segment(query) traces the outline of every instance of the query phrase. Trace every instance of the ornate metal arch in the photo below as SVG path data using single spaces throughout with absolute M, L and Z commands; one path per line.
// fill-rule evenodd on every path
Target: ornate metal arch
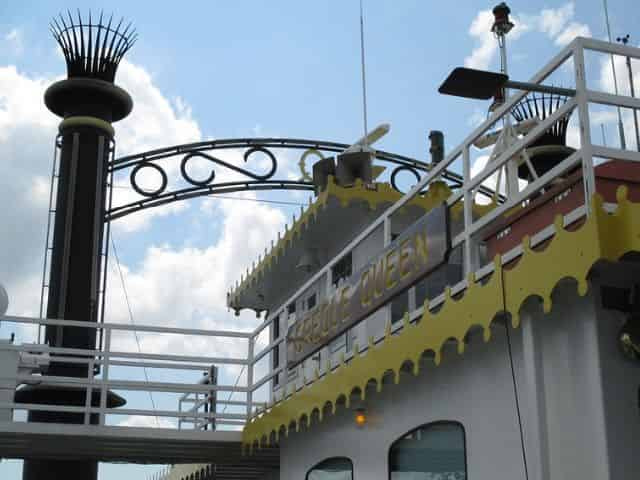
M 298 164 L 304 166 L 306 158 L 312 155 L 322 158 L 326 154 L 340 153 L 350 146 L 346 144 L 315 140 L 284 138 L 241 138 L 208 141 L 174 146 L 122 157 L 113 161 L 109 169 L 111 176 L 126 176 L 132 189 L 141 199 L 113 207 L 106 212 L 105 221 L 110 221 L 145 209 L 195 197 L 251 190 L 314 190 L 310 177 L 301 167 L 301 179 L 295 180 L 285 178 L 277 179 L 278 167 L 278 158 L 274 150 L 302 150 Z M 389 178 L 393 187 L 400 191 L 397 185 L 397 176 L 403 172 L 411 172 L 417 180 L 431 168 L 429 164 L 412 158 L 383 151 L 376 151 L 376 161 L 393 165 Z M 247 164 L 255 153 L 262 153 L 270 164 L 264 172 L 244 168 L 216 157 L 210 152 L 240 149 Z M 189 162 L 195 158 L 202 158 L 212 163 L 210 173 L 204 178 L 196 178 L 188 172 Z M 138 175 L 146 169 L 151 169 L 159 176 L 160 182 L 156 188 L 144 190 L 139 184 Z M 217 168 L 242 175 L 243 179 L 216 183 Z M 454 186 L 462 185 L 462 177 L 456 173 L 447 171 L 443 178 Z M 169 162 L 179 162 L 179 176 L 171 182 L 167 173 Z

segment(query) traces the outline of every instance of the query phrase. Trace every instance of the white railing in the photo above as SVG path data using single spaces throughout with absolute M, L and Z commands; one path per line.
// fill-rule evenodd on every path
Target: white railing
M 3 323 L 89 328 L 103 333 L 104 343 L 103 350 L 89 350 L 70 348 L 52 347 L 46 344 L 4 344 L 0 346 L 4 352 L 12 351 L 17 354 L 48 355 L 51 362 L 87 365 L 87 377 L 67 377 L 16 371 L 12 373 L 2 370 L 0 384 L 7 385 L 35 384 L 85 389 L 85 405 L 69 406 L 7 402 L 0 403 L 0 409 L 14 410 L 14 418 L 18 418 L 16 413 L 22 411 L 52 411 L 84 414 L 84 425 L 95 423 L 92 418 L 98 415 L 98 425 L 113 425 L 113 418 L 126 419 L 133 417 L 145 417 L 155 421 L 141 423 L 169 428 L 182 428 L 182 423 L 190 423 L 195 429 L 201 429 L 214 421 L 217 429 L 237 428 L 245 423 L 247 411 L 251 409 L 247 399 L 231 400 L 222 397 L 219 393 L 234 394 L 247 398 L 249 390 L 248 385 L 201 384 L 201 372 L 207 371 L 214 365 L 219 367 L 234 366 L 249 367 L 247 348 L 252 332 L 226 331 L 118 324 L 5 316 L 0 318 Z M 238 345 L 237 351 L 244 353 L 239 357 L 218 357 L 191 353 L 177 354 L 159 353 L 155 347 L 142 351 L 133 348 L 120 350 L 114 348 L 119 342 L 114 342 L 114 336 L 119 334 L 147 335 L 151 339 L 159 340 L 163 335 L 177 335 L 182 343 L 186 338 L 198 339 L 207 350 L 207 340 L 222 338 L 235 340 L 245 345 Z M 109 390 L 157 395 L 153 406 L 137 408 L 109 408 L 106 403 Z M 178 381 L 132 380 L 132 376 L 139 374 L 141 369 L 163 371 L 163 377 L 174 375 Z M 214 391 L 217 397 L 216 405 L 224 407 L 225 411 L 202 411 Z M 101 366 L 100 375 L 94 376 L 95 366 Z M 137 398 L 138 402 L 148 405 L 147 398 Z M 95 392 L 99 392 L 99 404 L 95 403 Z M 232 411 L 227 414 L 225 406 L 230 406 Z M 216 348 L 212 340 L 210 349 Z M 193 347 L 184 344 L 186 350 Z M 174 418 L 174 423 L 165 420 Z
M 377 229 L 383 228 L 385 245 L 391 242 L 391 220 L 394 214 L 433 181 L 439 179 L 445 170 L 462 169 L 463 183 L 447 200 L 449 207 L 462 201 L 463 213 L 463 226 L 451 242 L 453 247 L 461 246 L 463 250 L 465 277 L 473 272 L 477 281 L 492 272 L 493 263 L 480 264 L 479 246 L 482 240 L 478 238 L 483 229 L 514 207 L 528 201 L 535 194 L 544 190 L 553 180 L 578 167 L 582 170 L 585 200 L 595 194 L 594 158 L 640 162 L 640 152 L 592 144 L 589 106 L 606 106 L 640 110 L 640 100 L 629 96 L 611 94 L 587 88 L 585 52 L 595 52 L 599 54 L 628 56 L 640 60 L 640 49 L 586 38 L 579 37 L 569 44 L 531 79 L 530 83 L 541 84 L 563 66 L 572 66 L 575 95 L 507 148 L 476 175 L 471 174 L 472 159 L 471 153 L 474 143 L 508 117 L 513 107 L 530 93 L 526 91 L 519 91 L 510 96 L 507 101 L 469 135 L 407 193 L 373 222 L 330 261 L 301 286 L 275 310 L 252 333 L 252 343 L 270 327 L 280 311 L 318 282 L 329 279 L 332 267 L 346 254 L 351 251 Z M 489 213 L 479 218 L 473 216 L 472 202 L 479 188 L 501 169 L 517 169 L 514 159 L 558 120 L 570 115 L 576 109 L 581 146 L 574 152 L 549 171 L 526 185 L 507 185 L 505 198 Z M 285 361 L 266 375 L 249 383 L 250 395 L 268 384 L 273 392 L 273 379 L 285 371 L 286 355 Z M 281 336 L 270 341 L 267 346 L 253 357 L 251 371 L 257 362 L 268 356 L 282 344 L 286 350 L 286 328 L 281 328 Z M 583 205 L 565 217 L 565 223 L 570 223 L 581 216 L 589 215 L 590 204 L 586 200 Z M 299 378 L 291 383 L 286 375 L 282 375 L 285 388 L 280 387 L 281 396 L 272 399 L 278 402 L 291 388 L 291 384 L 298 389 L 303 386 Z M 532 238 L 535 244 L 554 235 L 553 224 Z M 523 252 L 519 245 L 503 256 L 503 262 L 511 261 Z M 455 294 L 466 288 L 466 279 L 451 288 Z M 421 306 L 409 314 L 412 321 L 420 317 L 423 310 Z M 430 302 L 429 308 L 436 308 L 445 298 L 441 295 Z M 320 377 L 326 374 L 326 365 L 318 365 Z M 331 369 L 337 365 L 339 358 L 332 358 Z M 304 381 L 308 384 L 315 380 L 309 375 Z M 353 355 L 352 351 L 344 356 L 347 362 Z M 393 329 L 402 329 L 401 321 Z M 359 351 L 367 350 L 363 344 Z

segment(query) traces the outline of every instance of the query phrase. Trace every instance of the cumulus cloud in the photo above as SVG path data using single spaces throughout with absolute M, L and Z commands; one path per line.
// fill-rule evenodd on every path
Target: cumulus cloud
M 571 22 L 554 40 L 557 45 L 562 46 L 569 44 L 573 39 L 579 36 L 584 37 L 591 37 L 591 32 L 589 26 L 585 24 L 581 24 L 577 22 Z
M 600 59 L 600 66 L 598 82 L 598 86 L 601 91 L 612 94 L 616 92 L 610 55 L 602 55 Z M 617 55 L 613 57 L 613 61 L 616 74 L 618 91 L 620 95 L 630 96 L 630 85 L 627 66 L 625 57 Z M 635 127 L 632 109 L 621 109 L 623 127 L 627 148 L 633 148 L 635 145 Z M 595 110 L 596 119 L 592 117 L 592 123 L 597 124 L 609 125 L 613 124 L 617 125 L 618 119 L 616 111 L 614 107 L 598 107 L 602 110 Z M 633 82 L 636 94 L 640 91 L 640 61 L 632 58 L 631 63 L 633 74 Z M 619 143 L 617 126 L 608 136 L 611 143 Z
M 592 36 L 588 25 L 571 20 L 575 17 L 575 2 L 569 2 L 561 7 L 554 9 L 544 9 L 538 14 L 516 14 L 512 16 L 515 26 L 509 34 L 509 41 L 516 40 L 525 33 L 532 31 L 544 33 L 558 45 L 565 45 L 577 36 Z M 494 18 L 491 10 L 481 10 L 476 16 L 470 25 L 468 33 L 475 41 L 477 45 L 465 60 L 465 66 L 478 69 L 487 69 L 497 55 L 498 45 L 493 33 L 490 31 L 493 24 Z
M 284 225 L 285 219 L 281 210 L 249 201 L 257 197 L 248 192 L 243 203 L 225 199 L 210 203 L 198 213 L 219 224 L 219 233 L 203 246 L 175 248 L 163 243 L 161 237 L 132 263 L 120 265 L 136 323 L 179 326 L 187 328 L 251 330 L 259 321 L 252 312 L 244 312 L 238 317 L 226 311 L 226 293 L 230 286 L 263 250 Z M 0 67 L 0 159 L 0 202 L 11 207 L 0 210 L 3 234 L 0 256 L 0 279 L 8 288 L 11 299 L 10 314 L 33 316 L 38 315 L 53 145 L 59 119 L 47 111 L 42 101 L 45 89 L 58 78 L 33 77 L 10 66 Z M 116 81 L 134 97 L 135 107 L 130 117 L 115 125 L 118 155 L 134 153 L 162 146 L 202 140 L 202 134 L 189 106 L 183 99 L 169 100 L 156 85 L 152 77 L 143 67 L 123 61 Z M 137 339 L 128 331 L 114 335 L 114 347 L 120 351 L 137 351 L 139 345 L 143 352 L 184 354 L 223 357 L 246 357 L 246 340 L 140 334 Z M 114 222 L 115 238 L 144 231 L 156 218 L 185 212 L 189 204 L 181 202 L 139 213 Z M 108 276 L 107 321 L 126 323 L 130 321 L 118 271 L 112 254 Z M 267 158 L 256 154 L 247 165 L 241 151 L 232 150 L 220 155 L 226 162 L 265 172 L 270 166 Z M 221 369 L 220 383 L 246 382 L 246 373 L 237 364 Z M 130 190 L 127 178 L 118 178 L 114 196 L 115 203 L 126 203 L 138 197 Z M 148 370 L 149 377 L 169 381 L 197 381 L 201 371 L 187 371 L 176 379 L 170 373 Z M 204 178 L 210 173 L 211 163 L 203 159 L 190 165 L 189 172 L 194 178 Z M 152 426 L 156 425 L 154 417 L 121 418 L 121 425 Z M 283 155 L 279 162 L 288 176 L 296 165 L 293 159 Z M 18 341 L 34 341 L 34 329 L 23 329 Z M 223 181 L 238 178 L 235 172 L 221 171 L 216 180 Z M 175 177 L 180 163 L 166 164 L 169 177 Z M 132 373 L 112 368 L 112 373 L 128 379 Z M 178 407 L 173 401 L 167 408 Z M 154 182 L 152 177 L 141 182 Z
M 53 144 L 59 120 L 45 108 L 42 100 L 45 89 L 61 77 L 41 78 L 19 72 L 14 65 L 0 66 L 0 157 L 4 159 L 0 164 L 0 202 L 12 208 L 3 208 L 0 216 L 3 226 L 3 247 L 0 251 L 0 280 L 7 284 L 11 294 L 12 312 L 32 315 L 38 312 L 40 280 L 44 249 Z M 187 104 L 181 100 L 171 103 L 154 84 L 151 75 L 142 67 L 123 60 L 117 82 L 130 92 L 135 101 L 134 111 L 129 118 L 116 125 L 119 153 L 123 154 L 168 144 L 189 142 L 201 139 L 201 132 Z M 184 208 L 175 206 L 139 216 L 128 224 L 121 223 L 123 230 L 130 231 L 146 227 L 154 216 L 172 214 Z M 5 35 L 6 40 L 17 41 L 20 37 L 20 31 L 15 29 Z
M 52 154 L 57 122 L 55 118 L 47 112 L 42 103 L 43 94 L 51 79 L 30 77 L 21 73 L 13 66 L 0 67 L 0 167 L 0 219 L 3 235 L 0 251 L 0 279 L 7 287 L 11 301 L 10 312 L 22 314 L 37 314 L 40 294 L 40 282 L 47 216 L 49 182 Z
M 141 66 L 123 60 L 120 65 L 116 81 L 121 86 L 128 91 L 134 100 L 134 108 L 130 116 L 116 124 L 118 155 L 126 155 L 153 149 L 163 146 L 194 142 L 201 140 L 202 136 L 199 126 L 192 116 L 191 108 L 182 99 L 178 98 L 172 102 L 166 98 L 154 83 L 151 74 Z

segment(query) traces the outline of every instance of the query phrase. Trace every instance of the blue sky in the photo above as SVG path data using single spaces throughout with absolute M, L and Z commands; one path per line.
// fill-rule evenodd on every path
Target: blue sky
M 359 58 L 358 1 L 246 1 L 226 2 L 110 2 L 109 10 L 135 22 L 140 40 L 126 56 L 116 81 L 131 92 L 136 106 L 130 118 L 115 126 L 120 154 L 211 138 L 270 136 L 319 139 L 349 143 L 362 135 Z M 444 130 L 447 150 L 456 145 L 485 114 L 489 103 L 439 96 L 436 90 L 451 69 L 464 64 L 498 70 L 495 44 L 487 30 L 487 17 L 493 2 L 469 1 L 446 2 L 365 0 L 369 126 L 389 121 L 392 130 L 377 147 L 427 161 L 429 129 Z M 237 319 L 227 314 L 222 301 L 225 291 L 299 207 L 230 200 L 196 200 L 115 225 L 115 236 L 137 322 L 168 324 L 248 328 L 257 321 L 248 314 Z M 5 225 L 0 260 L 0 280 L 8 286 L 12 303 L 10 314 L 37 315 L 52 143 L 57 122 L 40 101 L 43 89 L 66 71 L 47 27 L 50 17 L 79 3 L 63 1 L 1 3 L 0 8 L 0 201 L 15 208 L 0 210 L 0 225 Z M 517 24 L 508 41 L 511 77 L 525 81 L 576 34 L 605 38 L 601 1 L 509 1 Z M 639 41 L 640 9 L 635 1 L 609 1 L 613 36 L 631 33 L 633 44 Z M 100 480 L 137 479 L 153 468 L 104 464 L 101 468 Z M 107 319 L 127 322 L 120 284 L 112 271 Z M 19 478 L 20 462 L 0 462 L 0 478 Z M 306 202 L 305 195 L 280 194 L 249 196 L 252 198 Z M 84 1 L 82 10 L 100 11 L 100 2 Z M 295 174 L 295 160 L 284 158 L 287 173 Z M 601 64 L 593 63 L 593 79 L 598 81 Z M 228 382 L 233 381 L 233 372 L 225 372 Z M 0 336 L 11 332 L 3 325 Z

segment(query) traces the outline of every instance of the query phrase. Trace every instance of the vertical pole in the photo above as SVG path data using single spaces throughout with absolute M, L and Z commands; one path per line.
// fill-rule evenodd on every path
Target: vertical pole
M 246 412 L 246 420 L 247 422 L 251 419 L 253 408 L 252 409 L 253 397 L 253 385 L 254 351 L 254 339 L 253 334 L 248 340 L 248 346 L 247 369 L 247 390 L 246 399 L 247 403 Z
M 110 349 L 111 341 L 111 337 L 112 329 L 103 327 L 105 329 L 104 340 L 103 362 L 102 375 L 102 382 L 100 390 L 100 402 L 99 425 L 105 425 L 105 416 L 104 409 L 106 408 L 107 402 L 108 389 L 107 385 L 109 378 Z
M 593 165 L 592 146 L 586 82 L 584 58 L 584 49 L 581 41 L 576 41 L 573 52 L 576 92 L 575 99 L 577 103 L 581 144 L 580 148 L 584 188 L 586 212 L 590 216 L 591 203 L 591 199 L 596 190 L 595 185 L 595 179 Z
M 392 239 L 392 233 L 391 216 L 387 215 L 384 220 L 383 225 L 383 247 L 387 247 L 391 243 Z M 384 325 L 390 324 L 392 319 L 392 310 L 391 312 L 392 305 L 390 301 L 384 308 L 385 314 Z M 365 331 L 365 335 L 364 342 L 368 339 L 369 335 L 369 331 Z M 359 352 L 353 352 L 357 354 Z
M 48 289 L 47 280 L 47 268 L 49 257 L 52 216 L 55 211 L 55 207 L 53 206 L 54 198 L 54 191 L 57 185 L 56 179 L 58 175 L 57 161 L 58 159 L 58 151 L 60 147 L 60 137 L 58 134 L 54 142 L 53 164 L 52 167 L 50 187 L 49 204 L 47 215 L 47 228 L 45 240 L 45 251 L 43 263 L 42 281 L 40 302 L 39 317 L 44 319 L 45 311 L 45 288 Z M 41 343 L 42 324 L 38 324 L 38 335 L 37 342 Z
M 631 62 L 631 58 L 627 55 L 626 61 L 628 72 L 629 81 L 631 97 L 635 99 L 635 90 L 634 85 L 633 72 Z M 636 141 L 636 149 L 640 152 L 640 134 L 639 129 L 638 114 L 637 109 L 634 108 L 633 111 L 634 125 Z
M 617 108 L 618 125 L 620 140 L 621 149 L 626 149 L 626 143 L 622 119 L 620 105 Z M 613 43 L 610 26 L 608 11 L 608 7 L 607 0 L 603 0 L 603 7 L 605 16 L 605 20 L 608 38 L 609 43 Z M 612 71 L 614 86 L 614 91 L 616 95 L 619 95 L 618 85 L 617 80 L 617 76 L 613 54 L 610 54 L 610 59 Z
M 84 421 L 84 425 L 89 425 L 90 423 L 91 414 L 90 411 L 92 406 L 92 402 L 93 390 L 92 385 L 88 384 L 86 388 L 85 406 Z M 89 361 L 89 365 L 87 373 L 87 382 L 92 383 L 93 379 L 93 375 L 95 359 L 93 356 Z
M 465 144 L 462 151 L 463 157 L 463 195 L 464 247 L 464 272 L 466 277 L 475 270 L 475 250 L 469 230 L 473 221 L 473 193 L 468 187 L 471 179 L 470 174 L 470 158 L 469 145 Z

